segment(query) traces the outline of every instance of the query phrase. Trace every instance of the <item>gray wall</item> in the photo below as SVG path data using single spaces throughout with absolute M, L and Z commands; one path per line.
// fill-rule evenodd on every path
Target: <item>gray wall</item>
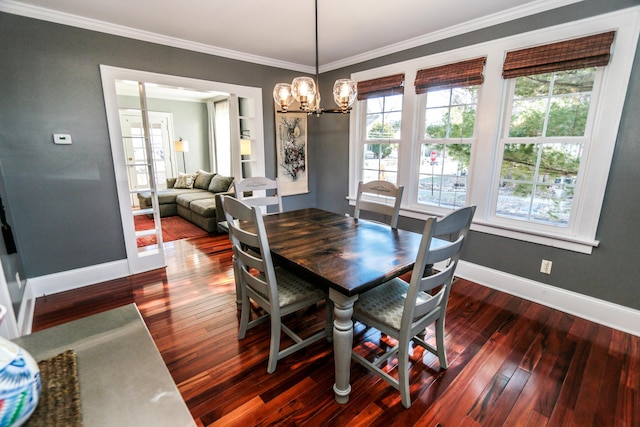
M 640 251 L 637 246 L 640 239 L 640 203 L 638 187 L 640 176 L 640 123 L 637 116 L 640 109 L 640 56 L 637 52 L 617 141 L 600 222 L 596 237 L 602 243 L 588 255 L 476 232 L 471 233 L 462 258 L 466 261 L 640 310 Z M 637 5 L 638 1 L 622 0 L 586 0 L 575 5 L 434 43 L 323 74 L 320 85 L 325 89 L 330 88 L 334 79 L 346 77 L 351 73 L 440 52 L 604 13 Z M 348 193 L 348 123 L 332 117 L 324 117 L 322 121 L 322 130 L 318 144 L 323 146 L 325 152 L 331 154 L 324 157 L 318 175 L 318 204 L 327 209 L 338 212 L 352 212 L 345 197 Z M 420 231 L 423 225 L 418 221 L 401 217 L 399 227 Z M 546 275 L 539 272 L 541 259 L 553 260 L 552 275 Z M 323 90 L 322 99 L 332 99 L 329 90 Z
M 263 88 L 266 164 L 267 176 L 275 176 L 274 112 L 271 91 L 277 81 L 290 81 L 298 73 L 104 34 L 4 13 L 0 13 L 0 158 L 6 191 L 6 202 L 12 209 L 16 235 L 27 277 L 35 277 L 125 259 L 126 255 L 118 206 L 107 123 L 99 69 L 100 64 L 139 70 Z M 307 195 L 287 197 L 284 201 L 285 210 L 315 204 L 314 192 Z M 73 144 L 66 146 L 53 145 L 52 133 L 68 133 L 72 135 Z M 310 183 L 315 178 L 311 169 Z
M 7 200 L 10 205 L 26 274 L 32 277 L 123 259 L 125 255 L 99 70 L 100 64 L 263 88 L 266 165 L 267 176 L 275 175 L 275 163 L 272 88 L 278 81 L 290 81 L 297 73 L 128 39 L 0 13 L 0 154 Z M 640 310 L 640 293 L 637 289 L 638 267 L 636 242 L 640 240 L 637 189 L 640 155 L 640 123 L 637 119 L 640 93 L 640 73 L 633 73 L 617 143 L 607 194 L 597 237 L 603 243 L 590 256 L 473 232 L 463 258 L 472 262 Z M 310 117 L 308 129 L 309 194 L 284 198 L 285 210 L 313 205 L 341 213 L 350 211 L 345 197 L 348 193 L 348 118 L 341 115 L 326 115 L 320 118 Z M 332 82 L 350 73 L 632 6 L 638 2 L 629 0 L 586 0 L 572 6 L 423 46 L 321 75 L 322 97 L 328 107 Z M 75 143 L 70 146 L 56 146 L 50 141 L 53 132 L 71 133 Z M 541 258 L 551 259 L 554 263 L 551 277 L 538 273 Z M 403 218 L 400 227 L 419 230 L 420 222 Z

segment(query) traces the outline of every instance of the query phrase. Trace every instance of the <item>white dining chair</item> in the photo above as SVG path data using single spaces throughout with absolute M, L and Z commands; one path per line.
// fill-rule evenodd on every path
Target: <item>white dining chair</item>
M 234 183 L 235 195 L 237 199 L 242 201 L 250 206 L 259 206 L 265 208 L 260 210 L 264 213 L 268 213 L 268 206 L 277 206 L 277 212 L 282 212 L 282 201 L 280 193 L 280 187 L 279 180 L 265 177 L 250 177 Z M 256 194 L 257 191 L 261 194 Z M 246 193 L 252 193 L 249 195 Z
M 436 220 L 431 218 L 426 221 L 418 253 L 409 284 L 400 278 L 395 278 L 371 290 L 360 295 L 354 306 L 352 319 L 379 330 L 382 333 L 397 340 L 397 345 L 382 354 L 376 352 L 375 360 L 371 361 L 359 353 L 357 347 L 352 350 L 352 358 L 400 391 L 403 406 L 408 409 L 411 405 L 409 386 L 409 346 L 411 341 L 437 356 L 442 370 L 448 367 L 444 336 L 446 308 L 453 278 L 465 237 L 461 235 L 454 242 L 440 241 L 431 248 L 436 228 Z M 422 276 L 426 264 L 433 263 L 448 261 L 445 268 L 427 277 Z M 434 346 L 424 340 L 423 335 L 426 327 L 435 323 L 436 345 Z M 383 367 L 393 354 L 397 355 L 398 363 L 396 378 Z M 371 347 L 367 345 L 367 352 L 371 353 Z M 438 290 L 432 295 L 428 292 Z
M 327 310 L 327 326 L 304 339 L 283 323 L 282 317 L 325 300 L 325 308 L 329 311 L 328 294 L 290 271 L 273 264 L 262 215 L 257 206 L 252 207 L 230 196 L 223 196 L 222 201 L 234 253 L 234 273 L 241 292 L 241 313 L 238 336 L 240 340 L 245 338 L 247 330 L 269 319 L 271 324 L 270 351 L 267 372 L 272 374 L 276 369 L 277 361 L 329 335 L 331 315 Z M 267 313 L 249 322 L 251 306 L 250 299 Z M 281 330 L 295 342 L 286 348 L 280 349 Z
M 393 228 L 397 228 L 398 221 L 402 197 L 404 187 L 395 185 L 390 182 L 379 180 L 363 183 L 361 180 L 358 184 L 358 188 L 354 212 L 354 218 L 360 218 L 362 210 L 383 214 L 388 217 L 388 224 Z M 379 197 L 379 200 L 366 199 L 367 194 Z

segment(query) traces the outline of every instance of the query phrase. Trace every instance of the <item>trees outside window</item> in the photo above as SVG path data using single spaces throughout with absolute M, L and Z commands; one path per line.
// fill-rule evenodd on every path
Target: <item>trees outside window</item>
M 471 148 L 474 141 L 478 86 L 467 86 L 428 91 L 424 96 L 424 126 L 419 146 L 420 166 L 419 164 L 417 203 L 453 209 L 464 206 L 467 202 L 467 183 L 468 171 L 471 159 Z
M 596 71 L 595 67 L 520 77 L 512 80 L 511 106 L 506 133 L 503 143 L 500 181 L 495 209 L 498 216 L 564 227 L 569 225 L 581 160 L 587 140 L 585 136 Z
M 393 95 L 389 96 L 372 97 L 366 100 L 366 134 L 363 143 L 363 159 L 362 180 L 366 182 L 374 180 L 382 180 L 391 182 L 397 185 L 398 179 L 398 156 L 399 142 L 401 138 L 402 104 L 403 95 Z

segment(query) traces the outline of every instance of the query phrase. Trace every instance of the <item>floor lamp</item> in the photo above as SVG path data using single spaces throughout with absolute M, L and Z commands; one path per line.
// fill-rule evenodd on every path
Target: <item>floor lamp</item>
M 185 153 L 189 151 L 189 146 L 188 141 L 181 139 L 183 138 L 178 138 L 180 139 L 174 142 L 175 151 L 177 152 L 181 152 L 182 153 L 183 161 L 183 170 L 185 174 L 186 172 Z

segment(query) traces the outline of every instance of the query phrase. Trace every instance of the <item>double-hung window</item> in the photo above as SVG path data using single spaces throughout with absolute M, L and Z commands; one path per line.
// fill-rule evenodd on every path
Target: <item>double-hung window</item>
M 498 192 L 495 196 L 495 216 L 504 218 L 557 227 L 570 227 L 574 221 L 575 211 L 584 192 L 575 190 L 581 181 L 581 165 L 589 152 L 595 109 L 592 100 L 596 99 L 603 67 L 609 63 L 611 46 L 616 32 L 609 32 L 517 51 L 508 52 L 503 65 L 503 78 L 508 79 L 507 106 L 500 142 L 501 161 Z
M 416 94 L 425 94 L 419 97 L 419 111 L 422 112 L 418 121 L 418 141 L 416 152 L 419 161 L 417 179 L 417 203 L 453 209 L 467 205 L 467 180 L 475 136 L 476 110 L 480 85 L 483 80 L 483 72 L 485 57 L 417 71 L 415 82 Z
M 365 105 L 363 118 L 364 130 L 361 134 L 360 149 L 362 165 L 361 172 L 361 180 L 365 182 L 382 180 L 398 185 L 398 155 L 401 138 L 402 111 L 404 83 L 404 74 L 399 74 L 358 83 L 358 100 Z

